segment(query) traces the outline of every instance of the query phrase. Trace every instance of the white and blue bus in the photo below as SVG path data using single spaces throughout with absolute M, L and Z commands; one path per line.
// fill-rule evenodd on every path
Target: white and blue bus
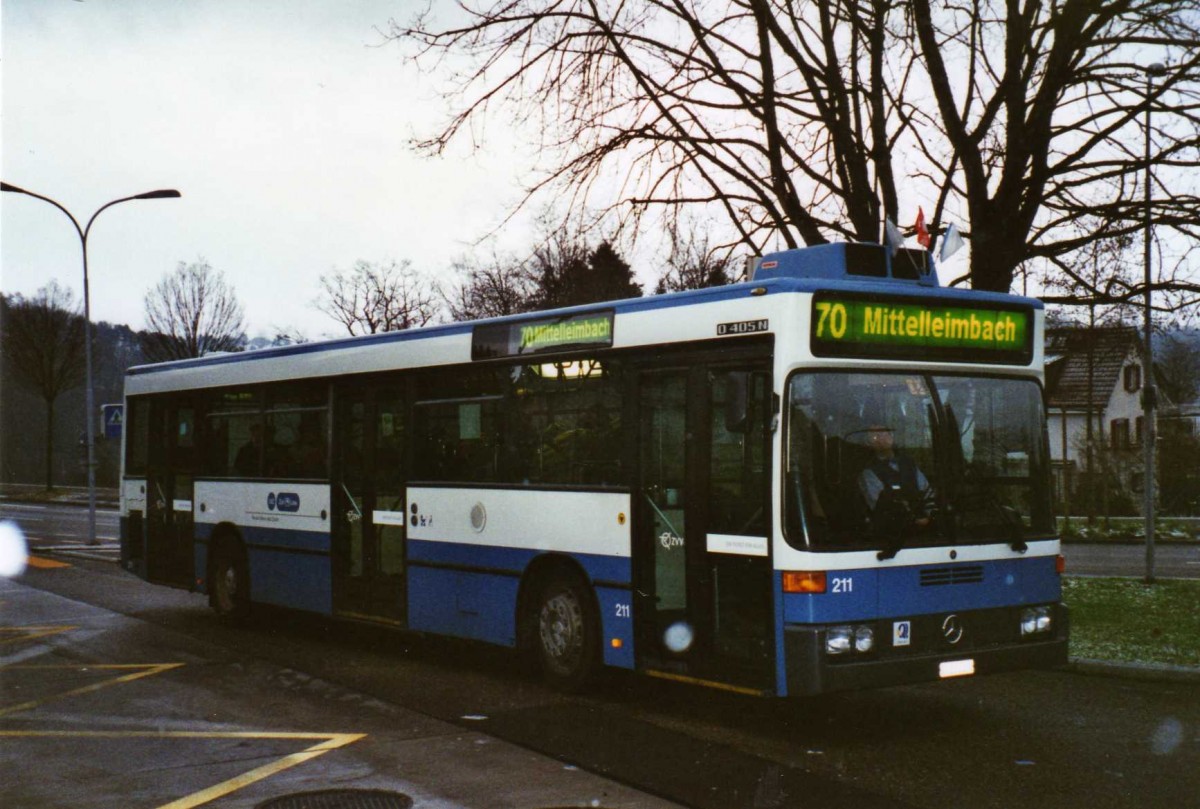
M 1043 308 L 1037 300 L 938 287 L 924 253 L 864 244 L 836 244 L 766 255 L 747 283 L 531 314 L 137 367 L 127 374 L 121 510 L 123 566 L 145 580 L 204 592 L 220 617 L 238 620 L 260 603 L 529 650 L 555 686 L 576 688 L 602 665 L 764 696 L 804 695 L 1062 664 L 1067 653 L 1067 614 L 1061 602 L 1061 556 L 1052 515 L 1043 394 Z

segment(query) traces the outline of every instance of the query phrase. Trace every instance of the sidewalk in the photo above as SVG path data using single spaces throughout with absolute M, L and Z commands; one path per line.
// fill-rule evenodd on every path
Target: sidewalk
M 494 807 L 517 809 L 558 806 L 665 809 L 676 805 L 470 729 L 470 716 L 460 725 L 440 721 L 305 675 L 257 661 L 231 658 L 227 651 L 147 623 L 0 578 L 0 598 L 5 604 L 0 641 L 0 782 L 4 783 L 6 806 L 170 807 L 371 806 L 431 809 Z M 322 803 L 302 803 L 299 794 L 332 790 L 345 793 Z

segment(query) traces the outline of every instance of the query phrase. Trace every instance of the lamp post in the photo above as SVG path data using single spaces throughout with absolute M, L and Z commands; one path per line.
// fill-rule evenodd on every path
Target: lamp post
M 95 456 L 95 431 L 94 424 L 95 412 L 92 359 L 92 326 L 90 318 L 90 307 L 87 244 L 87 239 L 92 225 L 101 212 L 120 203 L 135 200 L 177 198 L 181 196 L 179 191 L 172 189 L 157 190 L 114 200 L 100 207 L 89 219 L 86 226 L 81 228 L 74 216 L 63 206 L 52 199 L 4 182 L 0 182 L 0 191 L 22 194 L 47 202 L 61 211 L 69 218 L 81 240 L 83 267 L 83 294 L 85 326 L 86 412 L 85 422 L 86 430 L 88 498 L 89 507 L 88 520 L 88 545 L 97 544 L 96 531 Z
M 1151 196 L 1152 171 L 1151 160 L 1151 115 L 1154 78 L 1166 72 L 1163 63 L 1154 63 L 1145 68 L 1146 79 L 1144 130 L 1144 356 L 1142 406 L 1143 404 L 1143 504 L 1145 543 L 1145 582 L 1152 585 L 1155 581 L 1155 459 L 1157 433 L 1155 419 L 1157 392 L 1153 370 L 1152 337 L 1152 268 L 1151 239 L 1152 219 Z

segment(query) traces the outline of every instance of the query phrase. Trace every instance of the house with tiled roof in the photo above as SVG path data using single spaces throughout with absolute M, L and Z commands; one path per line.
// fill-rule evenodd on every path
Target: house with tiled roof
M 1145 376 L 1138 333 L 1130 327 L 1073 328 L 1047 328 L 1045 348 L 1046 362 L 1046 397 L 1050 452 L 1055 476 L 1056 498 L 1062 506 L 1064 492 L 1069 500 L 1082 482 L 1104 462 L 1112 483 L 1131 494 L 1141 488 L 1140 463 L 1143 428 L 1141 396 Z M 1088 437 L 1089 416 L 1091 423 L 1090 453 Z

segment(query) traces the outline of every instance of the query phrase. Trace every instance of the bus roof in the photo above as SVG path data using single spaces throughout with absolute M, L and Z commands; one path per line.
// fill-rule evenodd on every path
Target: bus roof
M 470 335 L 476 327 L 585 314 L 590 312 L 613 311 L 618 318 L 622 315 L 710 303 L 792 293 L 812 293 L 825 290 L 864 293 L 882 296 L 920 297 L 932 301 L 1018 304 L 1043 309 L 1041 300 L 1006 294 L 940 287 L 902 286 L 891 280 L 840 280 L 782 277 L 679 292 L 525 313 L 501 317 L 423 327 L 405 330 L 340 338 L 240 352 L 227 352 L 189 359 L 136 366 L 126 370 L 127 377 L 177 370 L 219 366 L 324 352 L 353 350 L 362 347 L 464 335 Z

